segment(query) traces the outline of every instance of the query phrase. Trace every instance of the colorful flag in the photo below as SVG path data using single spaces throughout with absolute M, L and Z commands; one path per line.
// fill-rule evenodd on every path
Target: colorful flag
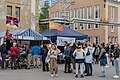
M 53 21 L 50 21 L 49 24 L 49 29 L 53 30 L 54 29 L 59 31 L 63 31 L 64 29 L 64 27 L 60 24 Z
M 12 28 L 18 28 L 18 26 L 19 20 L 17 18 L 10 16 L 6 16 L 6 23 L 7 27 Z

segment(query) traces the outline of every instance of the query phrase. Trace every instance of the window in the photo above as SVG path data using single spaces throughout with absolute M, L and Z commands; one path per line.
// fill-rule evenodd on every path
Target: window
M 56 13 L 52 12 L 52 18 L 55 18 L 55 14 Z
M 70 16 L 70 20 L 72 17 L 72 10 L 71 9 L 69 14 Z
M 100 16 L 100 6 L 98 5 L 96 6 L 94 6 L 94 18 L 98 18 L 99 20 Z
M 78 30 L 78 23 L 74 23 L 74 29 L 77 30 Z
M 87 24 L 87 29 L 92 29 L 92 25 L 91 24 Z
M 94 27 L 94 29 L 99 29 L 100 27 L 100 25 L 99 24 L 95 24 Z
M 81 8 L 80 11 L 80 18 L 83 19 L 84 19 L 84 15 L 85 11 L 84 13 L 84 8 Z
M 74 18 L 78 18 L 78 9 L 77 9 L 75 10 L 74 11 Z
M 7 15 L 11 15 L 12 17 L 12 6 L 7 6 Z
M 18 18 L 20 22 L 20 7 L 16 7 L 15 11 L 16 9 L 16 13 L 15 13 L 17 18 Z
M 113 45 L 115 42 L 115 38 L 113 37 L 111 39 Z
M 114 26 L 111 26 L 111 32 L 114 32 Z
M 88 41 L 92 44 L 92 37 L 88 37 Z
M 59 10 L 56 14 L 56 17 L 59 18 L 60 18 L 60 14 Z
M 92 18 L 92 7 L 88 7 L 87 10 L 87 18 L 90 19 Z
M 85 27 L 83 23 L 80 23 L 80 28 L 81 30 L 85 30 Z
M 114 21 L 114 7 L 111 7 L 111 21 Z
M 100 38 L 96 36 L 95 38 L 94 36 L 94 42 L 95 44 L 99 44 L 100 42 Z

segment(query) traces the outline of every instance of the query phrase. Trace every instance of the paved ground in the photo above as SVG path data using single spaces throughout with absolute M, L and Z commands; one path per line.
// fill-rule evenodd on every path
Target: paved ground
M 113 79 L 112 77 L 114 74 L 114 69 L 113 67 L 107 68 L 106 69 L 107 73 L 107 77 L 105 78 L 99 78 L 100 70 L 101 70 L 99 66 L 100 65 L 94 65 L 94 72 L 92 77 L 86 77 L 82 79 L 80 77 L 77 79 L 74 77 L 76 75 L 73 73 L 69 73 L 67 74 L 63 73 L 64 66 L 63 65 L 59 65 L 59 77 L 53 77 L 55 78 L 50 77 L 50 76 L 49 72 L 42 72 L 42 71 L 41 69 L 37 69 L 25 70 L 26 69 L 18 70 L 0 70 L 0 80 L 88 80 L 88 79 L 91 80 L 116 80 L 118 79 Z M 118 80 L 120 80 L 119 78 Z

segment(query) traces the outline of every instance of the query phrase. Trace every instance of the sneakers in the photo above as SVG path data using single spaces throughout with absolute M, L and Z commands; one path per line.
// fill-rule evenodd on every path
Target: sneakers
M 56 77 L 58 77 L 58 74 L 55 74 Z
M 81 78 L 84 78 L 83 74 L 82 76 L 81 74 Z
M 78 78 L 78 75 L 76 73 L 75 77 Z
M 51 76 L 52 77 L 54 77 L 53 73 Z
M 120 78 L 120 77 L 116 75 L 114 76 L 112 77 L 116 79 Z
M 55 77 L 54 76 L 58 77 L 58 74 L 53 75 L 52 73 L 51 77 Z

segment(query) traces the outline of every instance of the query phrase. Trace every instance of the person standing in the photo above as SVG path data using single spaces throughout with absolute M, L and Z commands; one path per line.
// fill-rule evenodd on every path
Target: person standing
M 105 45 L 103 44 L 101 44 L 100 47 L 101 48 L 99 57 L 98 58 L 100 61 L 100 65 L 102 69 L 101 74 L 99 77 L 106 77 L 105 71 L 105 67 L 107 63 L 106 60 L 106 52 L 104 48 L 105 48 Z
M 38 47 L 37 43 L 36 45 L 32 47 L 33 62 L 34 68 L 39 68 L 39 59 L 40 51 L 40 47 Z
M 46 56 L 47 58 L 48 50 L 48 49 L 46 45 L 45 44 L 41 46 L 41 51 L 40 55 L 42 56 L 42 65 L 43 63 L 42 67 L 43 66 L 42 70 L 45 72 L 45 71 L 49 71 L 49 66 L 47 62 L 45 62 Z
M 2 63 L 1 69 L 5 69 L 6 67 L 5 68 L 6 58 L 6 51 L 7 53 L 6 48 L 6 41 L 4 41 L 4 42 L 1 46 L 1 51 Z
M 16 47 L 16 43 L 13 43 L 13 45 L 10 49 L 11 55 L 11 69 L 16 69 L 16 57 L 18 53 L 18 48 Z
M 51 77 L 52 77 L 56 76 L 57 78 L 58 74 L 58 70 L 57 57 L 58 53 L 60 53 L 60 51 L 54 43 L 53 45 L 52 43 L 51 48 L 48 52 L 48 57 L 50 57 L 50 69 Z M 55 75 L 54 76 L 54 74 L 55 74 Z
M 63 72 L 67 73 L 70 73 L 70 67 L 71 69 L 70 62 L 71 59 L 70 54 L 70 47 L 69 49 L 70 44 L 68 44 L 64 47 L 67 47 L 64 49 L 65 61 L 65 71 Z M 67 71 L 68 71 L 69 72 L 67 72 Z
M 76 67 L 76 73 L 75 77 L 78 78 L 78 73 L 79 67 L 80 65 L 81 78 L 85 77 L 84 76 L 83 73 L 84 69 L 85 55 L 85 51 L 83 50 L 81 46 L 77 46 L 76 50 L 74 51 L 73 56 L 75 57 L 75 61 L 76 65 L 75 63 Z
M 87 47 L 85 50 L 86 57 L 85 58 L 86 66 L 87 70 L 87 74 L 84 76 L 92 76 L 93 69 L 92 68 L 93 56 L 93 51 L 94 51 L 91 45 L 89 43 Z M 95 45 L 94 46 L 95 48 Z
M 76 43 L 74 43 L 72 47 L 70 49 L 71 57 L 73 68 L 74 71 L 75 69 L 75 57 L 73 55 L 74 50 L 75 52 L 76 47 Z
M 119 75 L 120 69 L 120 53 L 119 44 L 117 43 L 115 43 L 115 51 L 112 53 L 114 60 L 115 73 L 115 76 L 112 77 L 116 78 L 120 78 L 119 76 L 120 74 Z

